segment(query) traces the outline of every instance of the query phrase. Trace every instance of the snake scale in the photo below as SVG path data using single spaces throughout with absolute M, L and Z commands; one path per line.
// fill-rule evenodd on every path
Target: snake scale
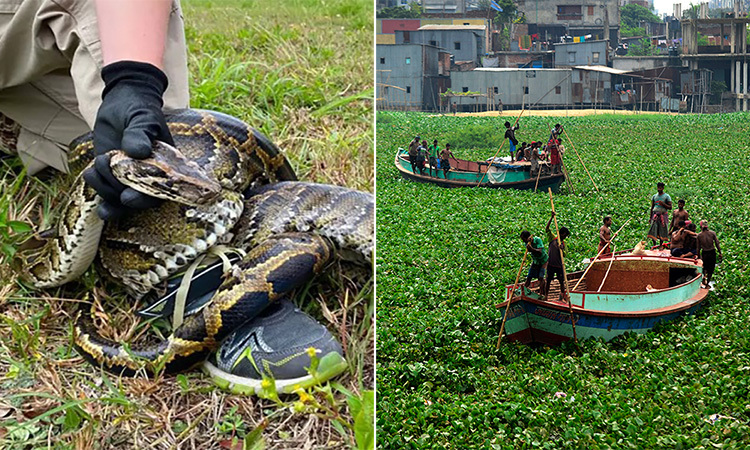
M 309 281 L 335 256 L 371 266 L 374 234 L 374 198 L 371 194 L 335 186 L 298 182 L 288 161 L 267 138 L 235 118 L 211 111 L 182 110 L 166 117 L 176 147 L 158 143 L 151 158 L 137 161 L 118 151 L 111 152 L 111 171 L 123 184 L 166 201 L 158 207 L 105 223 L 95 213 L 101 198 L 83 181 L 81 173 L 93 160 L 93 145 L 91 133 L 72 141 L 69 162 L 73 184 L 53 230 L 16 253 L 16 264 L 24 281 L 36 288 L 56 287 L 78 278 L 98 256 L 103 274 L 121 284 L 135 299 L 164 286 L 167 279 L 183 270 L 212 247 L 223 244 L 246 251 L 244 257 L 232 266 L 209 304 L 178 327 L 164 341 L 133 347 L 106 339 L 97 332 L 90 314 L 79 314 L 74 327 L 74 344 L 87 361 L 112 373 L 132 375 L 142 369 L 151 372 L 162 366 L 168 374 L 185 370 L 204 360 L 220 343 L 222 339 L 269 304 Z

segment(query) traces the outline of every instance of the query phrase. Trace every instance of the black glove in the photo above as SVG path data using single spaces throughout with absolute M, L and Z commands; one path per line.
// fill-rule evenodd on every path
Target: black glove
M 162 97 L 168 85 L 167 77 L 161 70 L 151 64 L 131 61 L 120 61 L 105 66 L 101 73 L 105 86 L 102 95 L 103 102 L 98 111 L 94 129 L 94 149 L 97 156 L 94 167 L 84 172 L 84 179 L 104 200 L 97 210 L 100 217 L 105 220 L 118 217 L 126 213 L 130 209 L 145 209 L 159 205 L 161 200 L 145 195 L 125 186 L 115 179 L 109 167 L 109 155 L 105 154 L 112 149 L 122 150 L 131 157 L 141 159 L 149 157 L 152 151 L 153 141 L 158 140 L 174 145 L 162 111 L 163 101 Z

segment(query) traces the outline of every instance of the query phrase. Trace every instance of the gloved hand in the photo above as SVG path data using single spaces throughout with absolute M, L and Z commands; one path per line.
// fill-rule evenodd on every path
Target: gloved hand
M 161 70 L 151 64 L 131 61 L 120 61 L 105 66 L 101 73 L 105 86 L 102 96 L 103 101 L 98 111 L 94 129 L 94 148 L 96 156 L 94 167 L 84 172 L 84 179 L 104 200 L 97 210 L 100 217 L 105 220 L 117 218 L 131 209 L 145 209 L 159 205 L 161 200 L 145 195 L 125 186 L 115 179 L 109 167 L 109 155 L 105 154 L 112 149 L 122 150 L 131 157 L 139 159 L 148 158 L 151 154 L 154 139 L 174 145 L 162 111 L 163 101 L 162 97 L 168 85 L 167 77 Z

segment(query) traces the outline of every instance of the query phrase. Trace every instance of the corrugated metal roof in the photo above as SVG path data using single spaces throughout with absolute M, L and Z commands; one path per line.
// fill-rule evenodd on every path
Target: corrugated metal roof
M 574 66 L 576 69 L 592 71 L 603 72 L 613 74 L 620 75 L 628 73 L 628 71 L 619 69 L 615 69 L 607 66 L 595 65 L 594 66 L 590 65 L 583 65 L 581 66 Z
M 513 72 L 528 71 L 551 72 L 568 72 L 572 70 L 572 68 L 506 68 L 487 68 L 483 67 L 474 69 L 476 71 L 499 72 Z
M 482 31 L 486 30 L 486 26 L 482 25 L 448 25 L 432 24 L 422 26 L 417 30 L 478 30 Z

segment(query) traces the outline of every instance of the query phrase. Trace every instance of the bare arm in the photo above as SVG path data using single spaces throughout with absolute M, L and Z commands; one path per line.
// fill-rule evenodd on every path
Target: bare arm
M 163 70 L 163 57 L 169 18 L 173 0 L 96 0 L 96 8 L 104 61 L 104 65 L 120 61 L 133 61 L 149 63 Z
M 713 234 L 713 240 L 715 244 L 718 251 L 719 256 L 722 256 L 722 251 L 721 251 L 719 243 L 718 238 L 715 232 Z

